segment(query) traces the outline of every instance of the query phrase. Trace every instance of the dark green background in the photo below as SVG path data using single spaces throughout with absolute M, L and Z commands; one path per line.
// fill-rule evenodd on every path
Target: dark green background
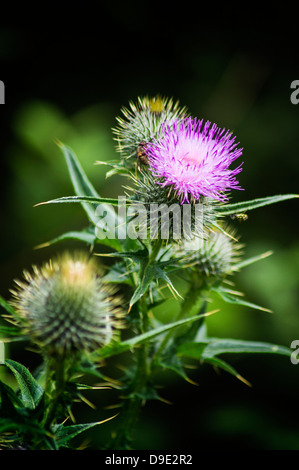
M 29 29 L 0 28 L 0 78 L 6 86 L 6 104 L 0 107 L 1 125 L 1 239 L 0 294 L 8 298 L 13 278 L 21 276 L 22 270 L 76 244 L 66 243 L 36 251 L 34 247 L 68 230 L 83 228 L 87 222 L 80 206 L 56 206 L 32 208 L 36 203 L 53 198 L 73 194 L 62 155 L 53 141 L 57 138 L 73 148 L 96 189 L 104 196 L 122 195 L 122 178 L 105 180 L 104 167 L 94 166 L 95 161 L 116 158 L 111 130 L 122 106 L 142 95 L 162 94 L 180 101 L 195 116 L 210 120 L 233 131 L 243 148 L 244 167 L 239 179 L 244 191 L 231 194 L 234 201 L 286 193 L 298 193 L 299 155 L 299 107 L 290 102 L 290 83 L 299 78 L 295 28 L 291 21 L 286 28 L 247 27 L 238 22 L 227 28 L 211 21 L 209 27 L 202 19 L 181 30 L 175 21 L 150 15 L 141 5 L 138 10 L 111 10 L 96 28 L 68 28 L 53 24 L 52 28 Z M 161 393 L 172 405 L 155 402 L 148 403 L 139 425 L 136 447 L 155 449 L 299 449 L 298 410 L 299 366 L 292 365 L 286 357 L 260 356 L 226 357 L 254 387 L 250 388 L 223 372 L 217 373 L 207 364 L 189 373 L 198 386 L 185 383 L 170 374 L 159 378 L 164 387 Z M 251 212 L 245 223 L 234 222 L 249 257 L 271 249 L 275 255 L 243 270 L 236 278 L 236 288 L 246 293 L 246 298 L 273 310 L 272 314 L 218 304 L 222 311 L 208 320 L 209 333 L 213 336 L 268 341 L 289 346 L 294 339 L 299 339 L 298 296 L 299 256 L 298 225 L 298 201 L 290 201 Z M 99 392 L 88 397 L 100 407 L 95 411 L 79 407 L 77 411 L 78 422 L 99 419 L 110 415 L 101 411 L 101 403 L 109 404 L 111 395 L 106 392 L 99 399 Z M 12 346 L 6 352 L 32 369 L 38 360 L 34 354 Z M 91 434 L 92 446 L 106 437 L 112 423 Z M 171 300 L 164 314 L 170 317 L 175 304 Z

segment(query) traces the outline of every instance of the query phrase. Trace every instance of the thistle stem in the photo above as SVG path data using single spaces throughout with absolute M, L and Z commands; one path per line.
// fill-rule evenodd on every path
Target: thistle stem
M 206 288 L 205 284 L 194 275 L 188 291 L 184 298 L 184 301 L 182 302 L 180 310 L 175 320 L 178 321 L 186 317 L 190 317 L 197 314 L 201 308 L 204 301 L 203 293 Z M 184 326 L 176 330 L 172 330 L 167 333 L 164 338 L 161 342 L 159 347 L 154 357 L 153 366 L 162 354 L 170 340 L 174 337 L 180 335 L 182 331 L 186 328 Z
M 127 397 L 124 403 L 122 411 L 120 424 L 117 433 L 112 442 L 111 448 L 116 450 L 129 449 L 133 435 L 139 416 L 142 405 L 145 400 L 143 392 L 147 383 L 150 371 L 148 360 L 148 344 L 144 342 L 139 348 L 137 352 L 137 361 L 135 374 L 131 382 L 128 386 L 126 392 Z M 141 324 L 140 333 L 144 333 L 148 331 L 149 326 L 149 322 L 146 298 L 144 294 L 140 299 L 139 303 L 141 318 Z M 153 246 L 148 262 L 148 264 L 154 263 L 160 250 L 162 243 L 162 239 L 157 239 L 156 243 Z
M 49 403 L 44 416 L 42 423 L 45 429 L 49 428 L 55 419 L 57 415 L 57 409 L 62 393 L 63 393 L 66 381 L 65 366 L 66 368 L 65 360 L 62 358 L 58 360 L 55 360 L 55 364 L 53 366 L 53 370 L 49 363 L 48 367 L 49 369 L 48 373 L 48 377 L 54 369 L 55 387 L 54 391 L 49 391 Z M 47 383 L 51 383 L 51 380 L 48 379 Z
M 148 366 L 148 345 L 146 344 L 141 345 L 137 352 L 137 361 L 135 373 L 132 381 L 127 388 L 126 393 L 127 397 L 124 403 L 121 418 L 121 420 L 118 431 L 112 443 L 111 448 L 117 450 L 130 449 L 130 442 L 132 441 L 133 435 L 139 416 L 143 400 L 142 393 L 147 381 L 149 369 Z M 142 320 L 142 329 L 144 333 L 148 328 L 148 318 L 146 304 L 144 297 L 140 301 Z

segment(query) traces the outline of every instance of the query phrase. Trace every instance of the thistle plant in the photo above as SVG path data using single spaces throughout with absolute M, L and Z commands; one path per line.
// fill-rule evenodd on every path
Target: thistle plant
M 245 218 L 248 211 L 298 197 L 294 194 L 279 195 L 235 203 L 230 201 L 234 191 L 242 189 L 236 178 L 241 171 L 243 163 L 239 161 L 243 151 L 232 132 L 187 114 L 186 109 L 171 99 L 156 97 L 145 97 L 123 109 L 114 132 L 120 159 L 104 164 L 112 166 L 106 176 L 123 175 L 128 179 L 120 199 L 107 198 L 100 196 L 87 177 L 73 150 L 59 142 L 76 194 L 36 204 L 40 206 L 47 204 L 81 204 L 88 220 L 85 230 L 63 233 L 42 246 L 53 245 L 63 240 L 75 239 L 83 243 L 84 253 L 66 254 L 24 274 L 24 281 L 17 281 L 10 303 L 1 298 L 1 305 L 8 312 L 2 317 L 13 324 L 0 327 L 2 337 L 30 342 L 41 359 L 41 367 L 31 373 L 25 366 L 11 359 L 6 360 L 4 366 L 14 374 L 19 388 L 15 389 L 1 381 L 0 435 L 3 448 L 56 449 L 72 446 L 71 439 L 83 431 L 106 421 L 68 425 L 68 420 L 75 420 L 71 406 L 78 400 L 87 401 L 80 390 L 93 387 L 83 382 L 92 377 L 104 381 L 103 387 L 115 387 L 119 396 L 118 413 L 114 418 L 113 432 L 102 445 L 102 449 L 134 449 L 134 433 L 144 405 L 151 399 L 165 400 L 156 381 L 157 372 L 168 370 L 191 382 L 186 368 L 189 360 L 208 363 L 248 383 L 235 368 L 220 357 L 224 353 L 266 353 L 291 355 L 288 347 L 246 340 L 209 337 L 206 326 L 206 316 L 218 313 L 213 307 L 213 295 L 218 296 L 225 302 L 264 311 L 269 310 L 247 300 L 232 287 L 233 276 L 237 271 L 270 255 L 270 251 L 245 259 L 236 229 L 230 227 L 233 218 Z M 166 285 L 179 306 L 170 323 L 163 322 L 155 313 L 155 307 L 165 303 L 164 286 Z M 102 370 L 112 357 L 120 361 L 120 373 L 108 378 Z M 187 289 L 181 292 L 175 285 L 175 280 L 180 278 L 187 282 Z M 130 354 L 131 361 L 121 364 L 122 353 Z M 109 270 L 99 267 L 109 257 Z

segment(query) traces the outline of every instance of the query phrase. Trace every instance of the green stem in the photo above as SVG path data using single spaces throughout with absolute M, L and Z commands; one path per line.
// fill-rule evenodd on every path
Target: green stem
M 126 449 L 130 449 L 130 442 L 132 441 L 135 428 L 139 418 L 141 408 L 144 401 L 143 392 L 147 383 L 150 371 L 148 361 L 148 344 L 144 342 L 139 348 L 137 352 L 137 361 L 135 374 L 131 382 L 128 386 L 126 392 L 127 397 L 123 405 L 118 431 L 113 440 L 111 448 L 117 450 Z M 148 331 L 149 327 L 149 321 L 147 307 L 146 297 L 144 294 L 139 302 L 141 318 L 141 324 L 140 333 L 144 333 Z M 160 250 L 162 244 L 162 240 L 158 239 L 154 244 L 148 261 L 148 265 L 154 263 Z
M 61 359 L 56 359 L 52 369 L 52 364 L 48 364 L 48 377 L 46 391 L 47 393 L 47 389 L 51 383 L 50 375 L 54 368 L 54 374 L 55 386 L 54 391 L 52 390 L 49 391 L 49 400 L 44 417 L 43 416 L 42 424 L 45 429 L 50 429 L 51 425 L 55 419 L 57 415 L 57 410 L 62 393 L 63 393 L 66 381 L 65 373 L 65 369 L 66 365 L 62 357 Z
M 129 385 L 126 392 L 127 397 L 125 400 L 122 411 L 120 425 L 117 433 L 112 443 L 111 448 L 117 450 L 130 449 L 130 443 L 133 439 L 133 436 L 140 412 L 143 400 L 142 393 L 147 381 L 149 369 L 148 366 L 148 345 L 146 344 L 141 345 L 137 352 L 137 362 L 135 374 L 133 380 Z M 142 316 L 142 329 L 144 333 L 148 328 L 148 319 L 146 307 L 146 303 L 143 296 L 140 302 L 141 306 L 143 307 L 141 312 Z
M 203 291 L 207 288 L 204 282 L 196 276 L 194 276 L 191 283 L 188 291 L 184 298 L 184 301 L 182 302 L 180 310 L 175 320 L 176 321 L 183 319 L 185 317 L 190 317 L 198 313 L 204 301 Z M 178 329 L 169 331 L 161 342 L 159 347 L 155 354 L 153 365 L 155 364 L 158 359 L 162 354 L 170 340 L 174 337 L 180 336 L 185 329 L 185 327 L 181 327 Z

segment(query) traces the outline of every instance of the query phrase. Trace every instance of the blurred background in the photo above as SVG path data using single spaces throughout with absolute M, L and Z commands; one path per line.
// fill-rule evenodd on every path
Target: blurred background
M 121 177 L 105 180 L 105 166 L 94 166 L 96 160 L 104 161 L 117 158 L 111 130 L 122 107 L 144 95 L 170 96 L 187 107 L 191 115 L 209 120 L 232 130 L 243 148 L 244 167 L 239 179 L 245 191 L 233 192 L 233 202 L 285 193 L 298 193 L 299 157 L 299 106 L 291 103 L 291 82 L 299 78 L 299 63 L 294 30 L 254 28 L 235 26 L 230 29 L 216 25 L 186 28 L 175 34 L 174 24 L 152 19 L 141 5 L 138 10 L 124 9 L 107 11 L 98 28 L 68 30 L 64 28 L 34 29 L 0 28 L 0 78 L 5 84 L 5 105 L 0 106 L 1 132 L 0 152 L 1 164 L 1 210 L 0 295 L 9 300 L 14 279 L 33 264 L 39 264 L 58 252 L 79 245 L 69 241 L 41 249 L 34 248 L 66 231 L 83 229 L 86 225 L 85 214 L 79 205 L 68 205 L 32 207 L 39 202 L 73 193 L 63 157 L 55 142 L 56 138 L 73 148 L 88 176 L 101 195 L 113 197 L 123 193 Z M 283 356 L 240 356 L 225 357 L 253 386 L 248 387 L 225 372 L 217 372 L 208 364 L 190 372 L 190 376 L 199 386 L 191 385 L 171 374 L 161 377 L 161 395 L 172 403 L 148 402 L 139 424 L 135 449 L 299 449 L 298 410 L 299 368 Z M 273 256 L 244 269 L 235 278 L 236 288 L 246 293 L 246 299 L 273 310 L 272 314 L 215 302 L 222 311 L 207 320 L 209 336 L 267 341 L 287 346 L 295 339 L 299 339 L 299 268 L 298 201 L 289 201 L 250 212 L 247 222 L 234 222 L 248 257 L 273 249 Z M 102 412 L 102 404 L 111 404 L 111 395 L 105 392 L 100 396 L 91 392 L 88 398 L 99 407 L 96 411 L 79 407 L 76 414 L 79 422 L 107 418 L 111 412 Z M 25 353 L 17 344 L 6 348 L 6 354 L 33 369 L 38 359 L 29 351 Z M 109 435 L 114 423 L 107 423 L 88 435 L 92 449 Z M 166 316 L 176 307 L 171 299 L 163 309 Z

